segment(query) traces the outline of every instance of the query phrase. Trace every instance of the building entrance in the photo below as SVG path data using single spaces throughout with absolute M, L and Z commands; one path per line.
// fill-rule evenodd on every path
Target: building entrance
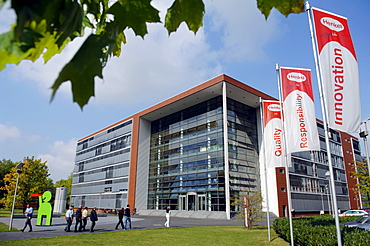
M 186 210 L 191 211 L 195 211 L 196 209 L 196 195 L 197 197 L 196 193 L 189 193 L 187 194 L 188 200 L 188 207 L 187 207 L 188 209 Z
M 178 204 L 179 210 L 192 211 L 206 211 L 207 209 L 207 202 L 206 195 L 204 194 L 198 194 L 195 192 L 189 192 L 187 193 L 179 196 Z

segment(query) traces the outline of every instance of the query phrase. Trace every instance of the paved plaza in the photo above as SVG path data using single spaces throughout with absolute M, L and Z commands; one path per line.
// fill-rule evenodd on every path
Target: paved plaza
M 66 223 L 63 217 L 53 217 L 52 226 L 35 226 L 36 218 L 32 219 L 33 232 L 28 232 L 28 227 L 25 232 L 0 232 L 0 240 L 13 240 L 18 239 L 41 238 L 72 235 L 90 233 L 89 231 L 73 233 L 75 223 L 72 224 L 71 231 L 73 232 L 65 232 L 64 230 Z M 171 227 L 182 227 L 205 226 L 243 226 L 243 222 L 234 220 L 203 219 L 172 217 L 171 220 Z M 132 224 L 133 230 L 159 228 L 164 228 L 165 216 L 160 217 L 158 216 L 152 216 L 134 215 L 132 218 Z M 114 231 L 118 220 L 117 216 L 109 215 L 108 216 L 99 218 L 94 229 L 95 233 Z M 25 222 L 25 218 L 15 218 L 13 221 L 13 228 L 22 229 Z M 10 225 L 10 218 L 0 218 L 0 222 Z M 87 229 L 89 229 L 92 222 L 88 221 Z M 119 230 L 123 230 L 120 227 Z

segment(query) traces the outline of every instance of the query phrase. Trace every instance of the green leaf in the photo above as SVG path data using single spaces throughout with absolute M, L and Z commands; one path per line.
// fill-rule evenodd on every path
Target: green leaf
M 62 24 L 58 30 L 58 35 L 60 35 L 58 38 L 56 42 L 59 46 L 61 46 L 67 38 L 71 36 L 74 32 L 81 33 L 82 28 L 83 20 L 84 15 L 82 7 L 76 2 L 72 2 L 67 8 L 63 14 L 64 18 Z
M 205 13 L 205 9 L 204 4 L 202 0 L 176 0 L 173 4 L 168 10 L 165 19 L 165 26 L 167 29 L 169 34 L 176 31 L 182 22 L 185 22 L 190 30 L 196 33 L 203 24 L 203 18 Z
M 71 39 L 67 39 L 60 48 L 56 43 L 56 31 L 53 35 L 46 31 L 47 28 L 45 19 L 42 22 L 38 24 L 34 21 L 30 24 L 30 28 L 25 28 L 18 43 L 14 37 L 14 31 L 12 30 L 6 33 L 0 34 L 0 57 L 3 57 L 0 61 L 0 70 L 4 69 L 7 63 L 19 64 L 23 60 L 29 60 L 33 62 L 35 61 L 43 54 L 45 63 L 54 55 L 61 52 L 65 46 Z M 43 33 L 44 35 L 39 34 Z
M 119 0 L 109 9 L 108 13 L 114 15 L 114 21 L 119 27 L 119 32 L 123 32 L 127 28 L 132 28 L 135 33 L 143 38 L 148 33 L 147 28 L 147 23 L 160 22 L 159 11 L 150 4 L 151 0 Z
M 115 40 L 115 45 L 114 45 L 112 50 L 111 52 L 114 56 L 119 57 L 120 57 L 121 51 L 121 45 L 122 43 L 126 43 L 126 39 L 124 33 L 119 33 L 116 39 Z
M 85 41 L 78 51 L 69 63 L 63 68 L 54 84 L 53 83 L 52 90 L 53 90 L 51 100 L 53 100 L 56 92 L 61 84 L 67 81 L 71 81 L 72 87 L 73 101 L 79 105 L 81 109 L 88 103 L 90 97 L 94 96 L 94 81 L 95 75 L 103 79 L 102 71 L 103 67 L 102 58 L 104 55 L 103 49 L 113 41 L 102 35 L 95 35 L 91 34 Z
M 20 42 L 16 42 L 14 39 L 14 31 L 12 30 L 8 32 L 4 33 L 0 35 L 0 70 L 4 69 L 7 63 L 19 64 L 22 60 L 27 59 L 32 60 L 32 55 L 35 50 L 35 39 L 38 41 L 39 35 L 31 30 L 26 29 L 24 33 Z
M 267 19 L 273 7 L 280 11 L 283 15 L 287 17 L 290 13 L 301 13 L 305 11 L 304 6 L 305 0 L 283 0 L 285 1 L 277 0 L 257 0 L 257 5 L 259 10 L 264 14 L 266 19 Z
M 85 17 L 88 15 L 90 19 L 93 15 L 95 23 L 98 25 L 105 20 L 106 17 L 105 14 L 107 8 L 108 10 L 111 0 L 80 0 L 81 5 L 85 6 L 84 7 L 85 13 Z
M 92 29 L 94 28 L 94 26 L 91 22 L 87 17 L 88 16 L 84 16 L 83 21 L 83 27 L 88 27 Z
M 96 35 L 91 35 L 69 63 L 63 68 L 53 86 L 52 101 L 59 86 L 64 82 L 70 80 L 72 84 L 72 91 L 74 100 L 82 108 L 94 94 L 94 76 L 102 77 L 102 70 L 110 56 L 120 56 L 122 43 L 126 42 L 124 31 L 129 27 L 139 36 L 144 37 L 148 32 L 146 23 L 155 22 L 160 22 L 159 11 L 151 5 L 151 0 L 115 0 L 111 6 L 112 0 L 0 0 L 0 8 L 4 6 L 5 2 L 9 1 L 17 16 L 16 25 L 8 32 L 0 35 L 0 70 L 4 68 L 7 63 L 17 64 L 21 61 L 26 59 L 34 61 L 43 55 L 45 62 L 63 49 L 68 42 L 73 41 L 75 37 L 83 36 L 84 28 L 89 26 Z M 202 25 L 205 9 L 203 0 L 175 0 L 168 10 L 165 19 L 165 26 L 169 34 L 176 31 L 183 21 L 189 29 L 196 33 Z M 304 12 L 304 0 L 257 0 L 257 6 L 267 18 L 274 7 L 287 17 L 291 13 Z
M 63 44 L 61 46 L 57 45 L 57 31 L 52 34 L 47 31 L 47 24 L 45 20 L 42 20 L 37 26 L 35 22 L 31 26 L 32 30 L 36 32 L 37 33 L 43 33 L 43 36 L 36 41 L 35 44 L 35 48 L 31 55 L 29 59 L 33 61 L 37 60 L 40 56 L 42 54 L 43 54 L 44 62 L 47 63 L 54 55 L 59 53 L 63 50 L 66 45 L 70 40 L 70 39 L 65 40 Z

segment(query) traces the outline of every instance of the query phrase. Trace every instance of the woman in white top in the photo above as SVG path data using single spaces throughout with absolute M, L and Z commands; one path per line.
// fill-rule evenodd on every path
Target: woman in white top
M 170 227 L 170 218 L 171 210 L 170 212 L 171 207 L 169 205 L 166 210 L 166 221 L 164 225 L 167 227 Z

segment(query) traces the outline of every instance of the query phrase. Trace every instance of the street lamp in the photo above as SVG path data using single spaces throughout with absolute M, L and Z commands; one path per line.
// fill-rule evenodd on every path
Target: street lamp
M 325 185 L 326 190 L 327 190 L 328 206 L 329 214 L 332 214 L 331 210 L 332 206 L 332 202 L 331 202 L 333 198 L 332 196 L 331 198 L 330 188 L 331 190 L 330 177 L 330 173 L 328 170 L 325 174 L 325 175 L 328 180 L 328 185 Z M 333 214 L 334 216 L 334 212 L 333 210 Z
M 11 215 L 10 219 L 9 230 L 11 230 L 13 221 L 14 209 L 15 204 L 16 200 L 17 190 L 19 178 L 19 175 L 23 172 L 20 169 L 26 164 L 24 163 L 20 163 L 14 168 L 16 168 L 17 174 L 16 184 L 15 189 L 13 201 Z
M 370 118 L 369 118 L 365 120 L 360 123 L 365 125 L 365 129 L 364 131 L 360 131 L 359 135 L 362 139 L 363 138 L 364 143 L 366 152 L 367 163 L 369 174 L 370 177 L 370 171 L 369 154 L 368 144 L 367 141 L 367 137 L 369 134 L 367 127 L 367 126 L 366 122 L 370 120 Z
M 325 185 L 326 192 L 328 203 L 328 213 L 331 214 L 331 208 L 330 201 L 329 192 L 328 185 Z
M 323 194 L 325 191 L 321 186 L 320 191 L 321 201 L 322 207 L 322 211 L 325 211 L 324 208 Z M 321 216 L 321 213 L 320 214 Z

